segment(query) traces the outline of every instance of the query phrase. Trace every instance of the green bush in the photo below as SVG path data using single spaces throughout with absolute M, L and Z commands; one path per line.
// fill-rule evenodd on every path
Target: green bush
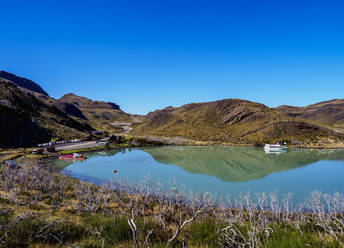
M 282 248 L 287 248 L 291 247 L 295 248 L 318 247 L 334 247 L 332 248 L 338 247 L 342 247 L 339 243 L 334 240 L 330 241 L 330 240 L 325 241 L 325 242 L 320 239 L 319 232 L 303 230 L 302 235 L 299 230 L 289 225 L 284 226 L 280 225 L 274 225 L 273 228 L 274 230 L 269 238 L 262 247 L 267 248 L 273 248 L 277 247 Z
M 33 243 L 56 244 L 64 243 L 69 242 L 76 241 L 86 237 L 88 232 L 83 227 L 72 222 L 67 221 L 63 220 L 57 221 L 52 221 L 42 220 L 35 216 L 26 216 L 28 217 L 18 218 L 8 224 L 7 232 L 4 242 L 7 245 L 4 247 L 26 247 Z
M 92 216 L 85 217 L 83 221 L 84 221 L 84 225 L 94 230 L 96 227 L 101 234 L 100 238 L 105 239 L 105 243 L 113 245 L 124 241 L 128 241 L 132 240 L 132 235 L 131 230 L 127 222 L 127 218 L 120 216 L 116 216 L 113 218 L 104 219 L 97 215 L 90 215 Z
M 218 233 L 218 226 L 215 220 L 213 219 L 206 219 L 199 222 L 195 222 L 191 224 L 190 229 L 190 240 L 192 245 L 198 246 L 203 245 L 207 245 L 207 247 L 218 247 L 219 236 Z

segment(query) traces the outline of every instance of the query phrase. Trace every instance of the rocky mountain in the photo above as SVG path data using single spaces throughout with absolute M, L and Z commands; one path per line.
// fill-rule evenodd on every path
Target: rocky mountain
M 92 129 L 89 125 L 80 123 L 68 116 L 55 106 L 49 105 L 41 101 L 29 92 L 24 91 L 19 87 L 8 80 L 0 79 L 0 136 L 0 147 L 19 147 L 32 146 L 41 142 L 47 142 L 54 138 L 72 139 L 73 138 L 86 138 Z
M 175 136 L 183 137 L 203 141 L 213 141 L 219 143 L 271 143 L 279 141 L 285 141 L 291 144 L 315 145 L 330 145 L 344 140 L 344 135 L 336 132 L 327 128 L 286 115 L 280 110 L 270 108 L 262 104 L 238 99 L 228 99 L 219 101 L 200 103 L 195 103 L 184 105 L 178 108 L 170 107 L 152 112 L 146 115 L 142 124 L 136 126 L 133 132 L 140 135 Z
M 120 132 L 124 130 L 122 125 L 127 125 L 125 131 L 138 135 L 144 135 L 187 138 L 191 140 L 229 144 L 259 144 L 283 141 L 296 145 L 323 147 L 335 147 L 344 146 L 344 135 L 340 130 L 344 130 L 344 100 L 332 100 L 303 107 L 285 106 L 270 108 L 262 104 L 238 99 L 228 99 L 210 102 L 196 103 L 187 104 L 180 107 L 170 107 L 152 112 L 143 117 L 123 112 L 117 104 L 103 101 L 96 101 L 70 93 L 58 99 L 51 98 L 39 85 L 32 81 L 0 70 L 0 80 L 1 84 L 0 95 L 0 126 L 2 131 L 0 137 L 0 146 L 26 146 L 59 137 L 86 137 L 91 129 L 95 129 L 110 132 Z
M 299 107 L 283 105 L 276 108 L 281 111 L 285 114 L 289 116 L 294 117 L 300 120 L 310 121 L 317 124 L 325 126 L 344 131 L 344 99 L 335 99 L 333 100 L 325 101 L 303 107 Z
M 131 115 L 126 113 L 122 111 L 118 105 L 114 103 L 101 101 L 94 101 L 85 97 L 79 96 L 72 93 L 68 93 L 56 101 L 61 107 L 61 104 L 72 106 L 74 106 L 80 110 L 82 114 L 86 119 L 90 121 L 94 121 L 106 123 L 115 122 L 127 122 L 132 120 Z M 67 111 L 68 114 L 75 116 L 71 111 Z
M 36 83 L 32 81 L 4 71 L 0 71 L 0 79 L 4 82 L 11 83 L 17 86 L 22 91 L 37 98 L 41 102 L 50 107 L 59 109 L 62 112 L 77 121 L 91 126 L 95 129 L 113 132 L 121 132 L 122 128 L 111 125 L 112 122 L 129 122 L 137 120 L 137 117 L 123 112 L 117 104 L 109 102 L 97 101 L 93 101 L 85 97 L 78 96 L 71 93 L 65 95 L 58 100 L 51 97 Z
M 19 77 L 11 73 L 6 72 L 4 71 L 0 71 L 0 79 L 3 81 L 7 81 L 11 82 L 17 86 L 21 87 L 28 90 L 41 94 L 45 96 L 48 96 L 48 94 L 36 83 L 28 79 L 21 77 Z
M 104 109 L 119 110 L 120 108 L 117 104 L 109 102 L 99 101 L 93 101 L 85 97 L 74 95 L 76 94 L 70 93 L 68 94 L 66 94 L 57 101 L 61 102 L 65 102 L 72 103 L 79 107 L 79 108 L 94 109 L 100 108 Z

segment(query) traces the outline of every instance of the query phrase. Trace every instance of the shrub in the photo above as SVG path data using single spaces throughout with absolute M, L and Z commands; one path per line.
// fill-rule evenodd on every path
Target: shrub
M 218 226 L 215 220 L 216 219 L 212 219 L 208 218 L 210 219 L 205 219 L 199 222 L 195 222 L 191 224 L 190 229 L 190 238 L 191 244 L 197 246 L 197 247 L 202 245 L 202 246 L 206 245 L 209 247 L 218 247 L 219 234 L 218 233 Z

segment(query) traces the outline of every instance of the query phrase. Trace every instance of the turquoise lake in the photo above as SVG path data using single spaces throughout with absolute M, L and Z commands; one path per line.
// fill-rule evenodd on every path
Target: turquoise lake
M 302 201 L 311 191 L 317 190 L 325 193 L 344 192 L 344 150 L 324 150 L 290 149 L 286 152 L 278 154 L 266 154 L 262 148 L 240 147 L 221 147 L 217 146 L 203 147 L 184 147 L 164 146 L 157 147 L 126 149 L 120 149 L 102 153 L 96 152 L 86 154 L 88 160 L 75 162 L 59 160 L 54 161 L 56 167 L 62 168 L 62 173 L 68 173 L 73 177 L 89 182 L 100 184 L 110 180 L 127 179 L 129 183 L 136 183 L 142 181 L 147 174 L 155 182 L 159 182 L 167 187 L 171 181 L 175 180 L 179 185 L 184 185 L 188 192 L 209 192 L 213 195 L 224 198 L 229 195 L 232 199 L 246 192 L 272 192 L 277 191 L 280 196 L 292 193 L 294 202 Z M 116 175 L 112 172 L 117 169 Z

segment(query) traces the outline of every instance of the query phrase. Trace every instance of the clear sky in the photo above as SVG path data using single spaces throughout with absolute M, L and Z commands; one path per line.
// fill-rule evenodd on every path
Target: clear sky
M 319 101 L 344 97 L 344 2 L 327 0 L 318 1 L 238 0 L 189 0 L 136 0 L 52 1 L 0 0 L 0 70 L 4 70 L 35 80 L 53 97 L 57 98 L 70 92 L 96 100 L 113 101 L 120 105 L 124 111 L 142 114 L 168 106 L 178 106 L 192 102 L 209 101 L 227 98 L 239 98 L 260 102 L 272 107 L 283 104 L 294 105 L 305 105 Z

